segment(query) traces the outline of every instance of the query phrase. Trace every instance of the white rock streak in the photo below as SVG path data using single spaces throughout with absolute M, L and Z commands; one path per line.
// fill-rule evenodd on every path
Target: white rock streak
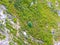
M 58 16 L 60 16 L 60 10 L 57 10 Z
M 23 32 L 24 36 L 27 36 L 27 33 L 25 31 Z
M 54 39 L 54 45 L 60 45 L 60 41 L 55 41 Z
M 30 7 L 35 3 L 31 2 Z
M 12 25 L 15 26 L 15 30 L 17 27 L 19 28 L 17 24 L 16 24 L 11 20 L 9 20 L 11 17 L 11 15 L 9 19 L 8 15 L 9 16 L 8 14 L 4 14 L 4 10 L 6 13 L 6 9 L 5 6 L 1 5 L 0 6 L 0 23 L 3 25 L 5 25 L 6 21 L 4 20 L 8 19 Z M 10 37 L 8 33 L 9 32 L 10 32 L 6 27 L 2 27 L 4 28 L 4 32 L 5 33 L 1 32 L 0 33 L 6 36 L 6 38 L 0 41 L 0 45 L 9 45 L 9 37 Z
M 6 8 L 2 5 L 0 5 L 0 23 L 5 24 L 6 15 L 4 14 L 3 13 L 4 10 L 5 12 Z
M 6 12 L 6 9 L 4 5 L 0 5 L 0 24 L 1 24 L 5 26 L 6 26 L 6 21 L 7 23 L 6 19 L 10 22 L 7 22 L 10 23 L 13 28 L 17 30 L 21 29 L 20 28 L 19 21 L 17 19 L 17 23 L 14 23 L 13 18 L 15 18 L 15 17 L 11 15 Z M 8 36 L 12 34 L 9 34 L 10 32 L 6 27 L 2 27 L 4 28 L 2 33 L 2 31 L 0 31 L 0 33 L 6 36 L 6 38 L 2 40 L 0 40 L 0 45 L 9 45 L 9 43 L 12 38 L 11 36 Z M 18 30 L 17 33 L 18 37 L 19 35 L 18 34 Z M 25 31 L 24 34 L 25 35 L 26 35 Z M 16 45 L 18 44 L 13 44 Z M 7 13 L 4 13 L 5 12 Z M 11 37 L 11 38 L 10 39 L 10 37 Z
M 51 2 L 47 2 L 48 7 L 52 8 L 50 7 L 52 7 L 52 3 Z

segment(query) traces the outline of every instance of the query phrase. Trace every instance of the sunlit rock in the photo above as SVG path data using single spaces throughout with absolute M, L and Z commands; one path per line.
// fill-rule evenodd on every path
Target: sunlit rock
M 4 25 L 5 23 L 6 16 L 7 15 L 3 14 L 4 9 L 5 10 L 7 9 L 2 5 L 0 5 L 0 19 Z
M 60 10 L 57 10 L 58 16 L 60 16 Z
M 24 30 L 23 34 L 26 36 L 27 36 L 27 34 Z
M 52 2 L 47 2 L 48 7 L 52 8 Z
M 0 9 L 2 10 L 6 10 L 6 7 L 4 5 L 0 5 Z
M 30 7 L 35 3 L 33 2 L 31 2 Z
M 51 32 L 54 36 L 55 33 L 55 29 L 52 29 Z
M 56 41 L 55 40 L 54 45 L 60 45 L 60 41 Z
M 8 20 L 12 25 L 16 26 L 15 28 L 17 28 L 17 26 L 16 26 L 17 24 L 14 23 L 14 21 L 12 21 L 13 20 L 12 17 L 14 18 L 13 16 L 10 15 L 10 14 L 8 15 L 8 13 L 6 12 L 6 9 L 5 6 L 2 5 L 0 5 L 0 23 L 1 25 L 0 25 L 2 29 L 2 25 L 3 25 L 3 29 L 2 30 L 0 29 L 0 32 L 1 34 L 5 35 L 6 38 L 2 40 L 0 40 L 0 45 L 9 45 L 9 41 L 10 41 L 10 39 L 12 39 L 12 38 L 10 38 L 11 36 L 8 36 L 12 34 L 9 34 L 10 33 L 10 30 L 6 28 L 6 22 L 7 22 L 7 20 Z M 6 13 L 3 12 L 5 11 Z M 8 19 L 6 20 L 6 19 Z M 11 19 L 11 20 L 10 20 Z
M 56 0 L 55 2 L 55 6 L 58 7 L 59 5 L 58 1 Z

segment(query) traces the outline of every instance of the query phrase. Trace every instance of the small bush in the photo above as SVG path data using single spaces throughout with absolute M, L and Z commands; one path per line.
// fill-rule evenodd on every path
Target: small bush
M 28 24 L 29 27 L 32 27 L 32 22 L 29 21 Z

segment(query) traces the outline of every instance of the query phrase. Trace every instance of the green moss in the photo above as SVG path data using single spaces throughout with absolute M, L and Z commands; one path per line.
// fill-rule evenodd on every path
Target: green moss
M 1 34 L 0 32 L 0 40 L 2 40 L 6 38 L 6 36 Z
M 9 45 L 14 45 L 14 43 L 13 42 L 9 42 Z

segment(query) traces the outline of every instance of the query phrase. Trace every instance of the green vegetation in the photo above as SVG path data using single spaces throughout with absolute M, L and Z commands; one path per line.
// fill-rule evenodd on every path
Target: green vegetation
M 1 34 L 0 32 L 0 40 L 2 40 L 6 38 L 6 36 Z
M 59 22 L 59 18 L 57 12 L 55 14 L 54 10 L 56 9 L 54 6 L 54 1 L 56 0 L 51 1 L 53 0 L 49 0 L 52 2 L 53 6 L 52 5 L 53 9 L 49 7 L 48 8 L 47 1 L 46 0 L 42 1 L 43 0 L 39 1 L 41 0 L 1 0 L 0 3 L 1 4 L 5 5 L 7 9 L 7 13 L 8 12 L 14 16 L 16 16 L 17 19 L 14 18 L 13 21 L 16 22 L 18 18 L 19 22 L 19 23 L 21 27 L 21 29 L 19 29 L 19 36 L 18 37 L 16 36 L 17 30 L 12 27 L 12 25 L 7 23 L 6 26 L 10 31 L 13 36 L 14 37 L 15 35 L 16 38 L 13 38 L 13 41 L 17 43 L 19 44 L 17 45 L 24 45 L 25 44 L 24 41 L 25 37 L 21 34 L 20 35 L 21 31 L 25 31 L 23 30 L 27 31 L 27 34 L 32 36 L 33 37 L 38 40 L 42 40 L 43 42 L 44 43 L 40 45 L 53 45 L 53 40 L 51 32 L 52 27 L 53 28 L 57 29 L 57 23 Z M 33 41 L 29 38 L 27 39 L 25 40 L 27 40 L 29 44 L 34 45 L 39 45 L 41 44 Z M 14 45 L 12 43 L 9 45 Z M 28 45 L 27 43 L 26 45 Z
M 28 26 L 31 27 L 32 27 L 32 22 L 28 22 Z

